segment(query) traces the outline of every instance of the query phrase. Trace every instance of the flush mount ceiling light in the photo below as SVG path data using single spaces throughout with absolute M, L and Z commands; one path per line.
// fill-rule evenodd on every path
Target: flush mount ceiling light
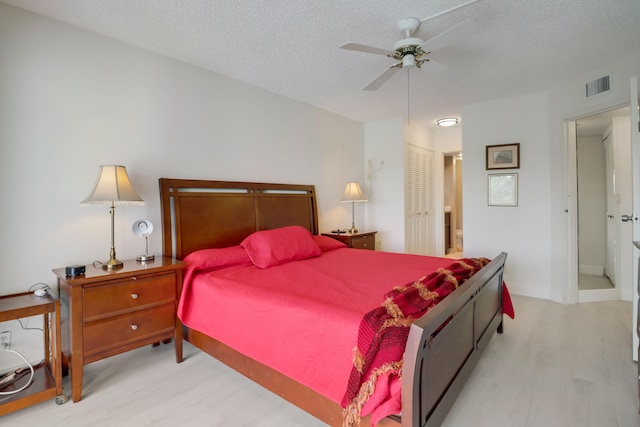
M 458 118 L 441 118 L 443 119 L 438 119 L 437 122 L 438 126 L 445 127 L 449 127 L 457 124 L 458 122 Z

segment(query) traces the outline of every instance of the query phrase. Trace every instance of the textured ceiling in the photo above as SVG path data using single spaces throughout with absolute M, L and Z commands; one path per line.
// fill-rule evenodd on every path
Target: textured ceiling
M 546 88 L 550 79 L 561 79 L 585 72 L 640 50 L 640 0 L 479 0 L 422 24 L 416 35 L 427 40 L 470 17 L 480 27 L 472 37 L 431 53 L 432 62 L 424 64 L 422 69 L 401 70 L 376 92 L 360 90 L 393 63 L 391 58 L 338 48 L 348 41 L 389 49 L 401 38 L 396 22 L 405 17 L 427 18 L 470 0 L 322 0 L 163 0 L 143 1 L 121 0 L 0 0 L 5 3 L 196 65 L 235 79 L 362 121 L 410 115 L 410 120 L 433 124 L 435 118 L 460 114 L 460 106 L 468 103 Z

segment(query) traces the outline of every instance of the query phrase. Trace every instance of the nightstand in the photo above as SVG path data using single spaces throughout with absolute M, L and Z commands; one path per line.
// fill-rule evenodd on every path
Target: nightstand
M 85 274 L 66 278 L 65 268 L 53 269 L 58 279 L 61 308 L 61 326 L 63 367 L 70 367 L 72 400 L 77 403 L 81 398 L 84 365 L 146 345 L 174 339 L 176 362 L 182 362 L 182 326 L 176 315 L 177 304 L 182 284 L 182 270 L 186 264 L 178 260 L 165 257 L 156 257 L 155 261 L 143 263 L 133 260 L 126 260 L 122 268 L 115 270 L 106 270 L 99 266 L 87 265 Z
M 375 236 L 378 231 L 366 231 L 368 232 L 349 233 L 351 232 L 341 233 L 322 233 L 323 236 L 327 236 L 333 238 L 342 242 L 346 244 L 350 248 L 365 249 L 371 250 L 375 250 Z

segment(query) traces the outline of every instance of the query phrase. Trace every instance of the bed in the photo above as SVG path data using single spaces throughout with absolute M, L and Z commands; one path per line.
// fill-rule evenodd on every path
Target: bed
M 360 339 L 364 320 L 349 311 L 361 300 L 368 300 L 352 310 L 368 314 L 364 306 L 369 304 L 373 313 L 383 301 L 382 287 L 388 281 L 387 290 L 415 282 L 417 272 L 427 273 L 416 261 L 426 262 L 434 272 L 419 279 L 436 280 L 436 270 L 449 267 L 450 260 L 412 255 L 393 254 L 345 248 L 317 240 L 320 253 L 271 265 L 261 265 L 260 253 L 251 252 L 254 236 L 272 236 L 278 233 L 297 233 L 303 246 L 309 242 L 300 229 L 315 239 L 319 237 L 315 188 L 311 185 L 297 185 L 160 178 L 163 255 L 190 260 L 188 267 L 205 254 L 225 254 L 217 257 L 226 260 L 224 268 L 187 268 L 179 311 L 184 322 L 184 338 L 195 346 L 331 426 L 342 426 L 345 410 L 335 387 L 350 388 L 355 372 L 350 353 L 348 367 L 325 369 L 327 365 L 316 368 L 304 351 L 310 354 L 316 344 L 322 354 L 333 353 L 326 341 L 335 342 L 339 359 L 344 359 L 344 346 L 353 347 Z M 436 426 L 441 424 L 495 331 L 502 332 L 502 319 L 508 295 L 502 279 L 506 254 L 502 254 L 475 267 L 475 274 L 406 328 L 407 334 L 402 350 L 401 378 L 391 384 L 400 409 L 380 420 L 378 426 Z M 326 301 L 311 304 L 318 318 L 330 320 L 314 321 L 314 315 L 299 309 L 300 301 L 283 306 L 298 289 L 280 282 L 284 271 L 311 280 L 317 270 L 323 272 L 314 280 L 341 287 L 358 263 L 382 264 L 399 264 L 406 261 L 407 267 L 392 274 L 389 267 L 366 276 L 367 285 L 374 288 L 366 298 L 345 294 L 344 300 L 358 302 L 337 308 L 327 306 Z M 272 333 L 265 313 L 276 311 L 280 315 L 288 310 L 296 317 L 291 330 L 273 332 L 297 337 L 301 351 L 281 351 L 304 358 L 305 371 L 313 372 L 313 379 L 301 378 L 299 368 L 282 364 L 283 354 L 273 355 L 279 361 L 265 360 L 259 350 L 267 347 L 257 339 Z M 222 299 L 225 289 L 239 290 L 240 295 L 234 304 L 243 305 L 242 321 L 234 322 L 233 328 L 219 326 L 232 315 L 221 306 L 206 306 Z M 350 318 L 333 338 L 320 328 L 331 323 L 336 312 Z M 238 278 L 259 274 L 264 288 L 247 290 Z M 277 294 L 278 309 L 262 308 L 260 298 L 268 299 Z M 366 426 L 379 416 L 375 409 L 361 420 L 361 425 Z M 244 333 L 256 338 L 244 343 L 234 339 Z M 212 316 L 210 321 L 198 321 L 197 312 Z M 323 292 L 317 291 L 319 284 L 306 289 L 316 289 L 316 299 L 322 299 Z M 329 385 L 323 385 L 322 371 L 331 372 L 326 381 Z M 206 283 L 211 280 L 219 280 L 217 288 Z M 276 354 L 280 344 L 272 346 Z M 285 286 L 284 290 L 271 287 Z

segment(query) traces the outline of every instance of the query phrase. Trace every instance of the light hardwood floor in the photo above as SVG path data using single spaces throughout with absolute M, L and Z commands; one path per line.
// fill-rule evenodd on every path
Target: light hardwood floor
M 613 289 L 614 287 L 609 278 L 605 276 L 601 276 L 584 274 L 579 274 L 579 278 L 578 283 L 579 290 L 584 290 L 607 289 Z
M 639 426 L 636 365 L 631 359 L 631 303 L 618 301 L 591 303 L 568 306 L 542 300 L 513 296 L 517 319 L 505 319 L 505 333 L 494 337 L 445 422 L 444 427 L 474 426 L 479 427 L 525 426 L 558 427 L 579 426 L 584 427 Z M 139 426 L 254 426 L 319 427 L 325 425 L 192 347 L 186 343 L 184 363 L 174 363 L 173 346 L 147 347 L 85 366 L 83 401 L 57 406 L 52 400 L 0 418 L 1 427 L 44 426 L 116 426 L 120 427 Z M 68 378 L 64 380 L 65 392 L 69 394 Z

